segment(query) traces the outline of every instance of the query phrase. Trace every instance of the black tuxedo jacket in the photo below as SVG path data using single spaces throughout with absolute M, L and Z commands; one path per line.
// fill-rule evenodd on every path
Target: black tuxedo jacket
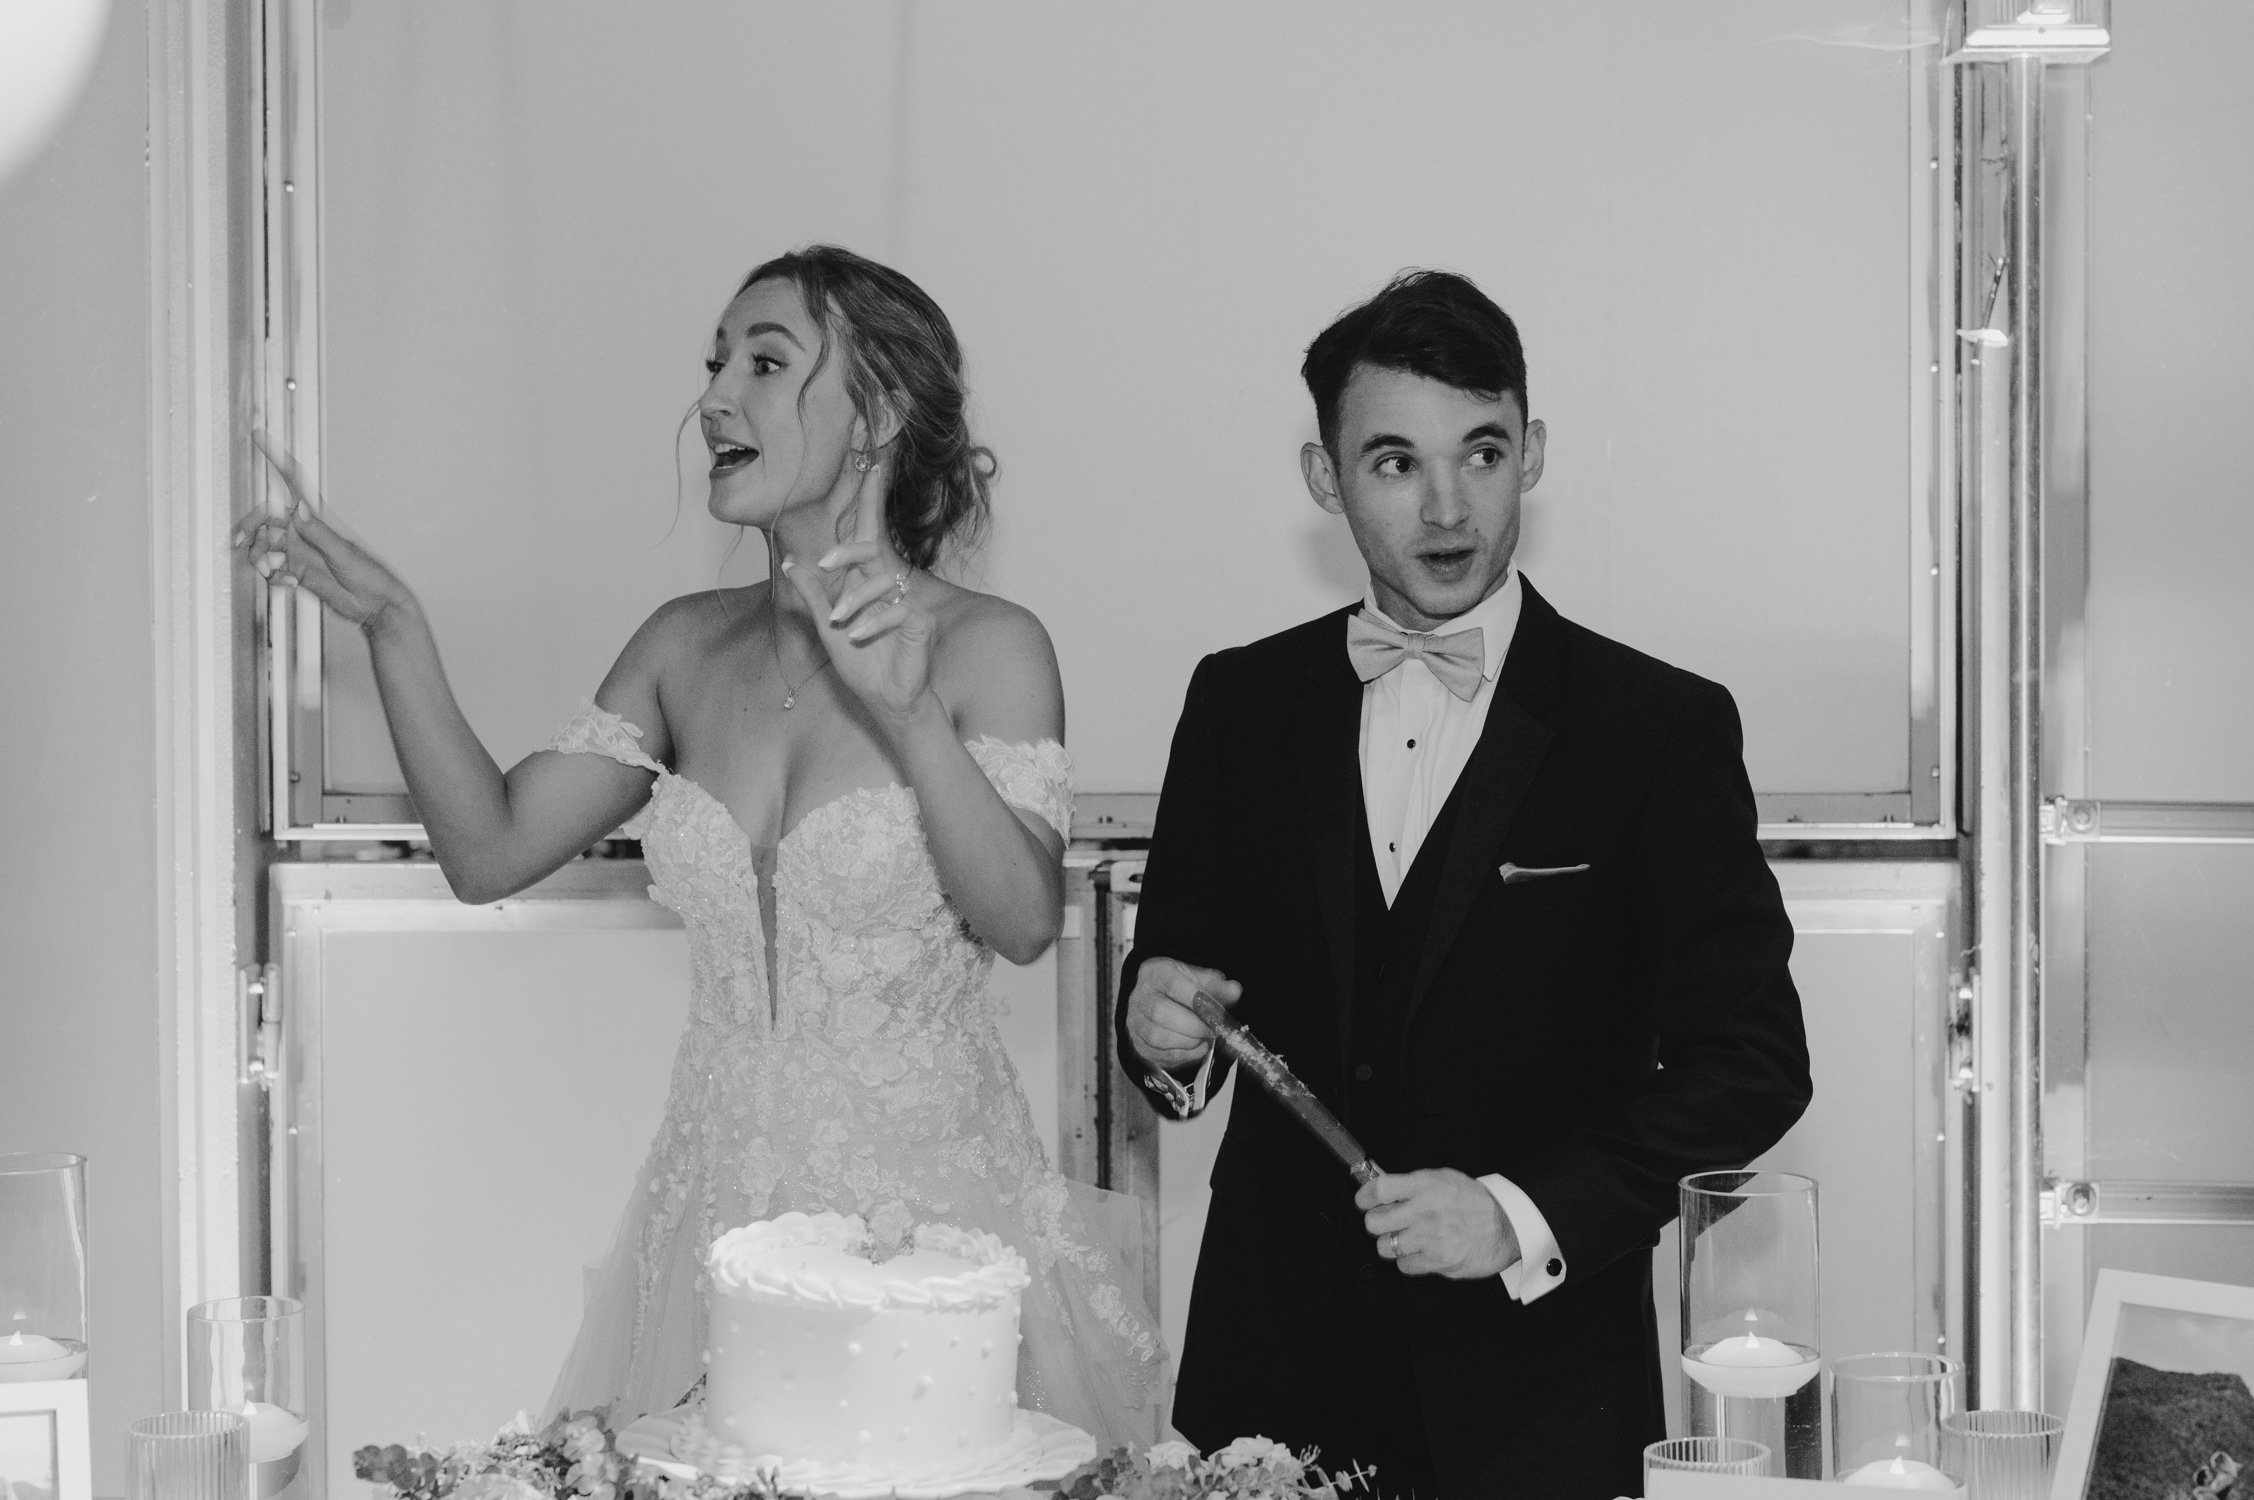
M 1339 1334 L 1326 1320 L 1343 1279 L 1383 1277 L 1409 1365 L 1382 1378 L 1413 1383 L 1443 1495 L 1504 1493 L 1531 1482 L 1539 1493 L 1638 1493 L 1637 1438 L 1663 1437 L 1648 1251 L 1675 1212 L 1678 1178 L 1747 1162 L 1782 1136 L 1811 1097 L 1804 1032 L 1787 964 L 1792 934 L 1760 847 L 1735 706 L 1725 689 L 1566 622 L 1530 585 L 1482 735 L 1453 792 L 1445 840 L 1429 840 L 1418 859 L 1440 861 L 1404 1011 L 1357 1043 L 1357 875 L 1369 839 L 1357 759 L 1362 691 L 1345 655 L 1345 610 L 1201 662 L 1191 682 L 1172 748 L 1138 913 L 1137 941 L 1120 981 L 1120 1057 L 1140 1070 L 1123 1018 L 1141 961 L 1155 955 L 1219 969 L 1244 985 L 1238 1012 L 1394 1171 L 1440 1167 L 1505 1175 L 1531 1196 L 1557 1235 L 1568 1279 L 1530 1306 L 1513 1301 L 1496 1277 L 1460 1282 L 1345 1262 L 1369 1252 L 1342 1166 L 1256 1087 L 1239 1088 L 1216 1164 L 1173 1420 L 1202 1445 L 1249 1433 L 1316 1442 L 1317 1377 Z M 1573 1415 L 1603 1408 L 1627 1451 L 1595 1469 L 1543 1471 Z M 1357 1102 L 1357 1081 L 1390 1080 L 1378 1111 Z

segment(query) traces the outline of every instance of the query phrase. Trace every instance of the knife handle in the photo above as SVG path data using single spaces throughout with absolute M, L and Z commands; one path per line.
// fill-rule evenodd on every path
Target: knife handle
M 1216 999 L 1199 989 L 1189 1001 L 1191 1009 L 1216 1033 L 1216 1045 L 1226 1048 L 1293 1115 L 1332 1150 L 1358 1184 L 1367 1184 L 1385 1174 L 1348 1131 L 1299 1078 Z
M 1215 1034 L 1217 1044 L 1241 1032 L 1243 1027 L 1216 998 L 1201 989 L 1194 992 L 1188 1003 L 1190 1008 Z

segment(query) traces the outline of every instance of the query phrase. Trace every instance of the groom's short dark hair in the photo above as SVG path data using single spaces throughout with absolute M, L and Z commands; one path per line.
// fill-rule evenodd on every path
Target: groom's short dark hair
M 1410 270 L 1400 273 L 1374 297 L 1341 315 L 1309 344 L 1301 372 L 1315 404 L 1321 440 L 1336 459 L 1336 434 L 1342 396 L 1355 368 L 1364 364 L 1416 374 L 1495 401 L 1505 392 L 1515 394 L 1523 416 L 1528 413 L 1526 364 L 1519 334 L 1512 320 L 1465 276 L 1446 271 Z

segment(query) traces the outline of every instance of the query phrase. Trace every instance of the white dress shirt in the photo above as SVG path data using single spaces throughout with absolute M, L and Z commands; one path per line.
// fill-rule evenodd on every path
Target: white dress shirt
M 1475 628 L 1483 632 L 1483 678 L 1470 701 L 1459 699 L 1440 683 L 1421 659 L 1411 658 L 1363 687 L 1359 756 L 1371 846 L 1386 903 L 1392 902 L 1479 739 L 1521 611 L 1524 587 L 1513 565 L 1503 585 L 1474 608 L 1431 633 L 1444 635 Z M 1531 1303 L 1563 1282 L 1567 1268 L 1547 1220 L 1523 1190 L 1498 1173 L 1479 1178 L 1512 1225 L 1521 1258 L 1500 1274 L 1507 1292 L 1521 1303 Z M 1211 1052 L 1186 1086 L 1157 1069 L 1151 1075 L 1183 1117 L 1202 1109 L 1213 1060 Z M 1378 609 L 1373 590 L 1363 599 L 1363 615 L 1395 630 L 1405 629 Z

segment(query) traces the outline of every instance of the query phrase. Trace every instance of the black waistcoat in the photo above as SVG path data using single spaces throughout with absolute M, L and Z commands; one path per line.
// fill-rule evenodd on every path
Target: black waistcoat
M 1357 841 L 1354 1001 L 1345 1066 L 1346 1123 L 1377 1162 L 1390 1170 L 1402 1170 L 1403 1115 L 1412 1102 L 1404 1096 L 1410 990 L 1419 966 L 1443 868 L 1456 824 L 1464 780 L 1460 774 L 1388 909 L 1366 835 Z
M 1430 1437 L 1410 1355 L 1404 1277 L 1382 1256 L 1350 1201 L 1355 1185 L 1341 1174 L 1342 1214 L 1338 1222 L 1331 1347 L 1321 1380 L 1323 1408 L 1316 1440 L 1331 1463 L 1370 1462 L 1378 1468 L 1377 1493 L 1386 1496 L 1435 1493 Z M 1460 776 L 1388 909 L 1365 834 L 1356 840 L 1354 1004 L 1347 1029 L 1343 1119 L 1379 1165 L 1401 1171 L 1416 1165 L 1403 1159 L 1404 1119 L 1414 1102 L 1407 1094 L 1408 1003 L 1457 816 Z

